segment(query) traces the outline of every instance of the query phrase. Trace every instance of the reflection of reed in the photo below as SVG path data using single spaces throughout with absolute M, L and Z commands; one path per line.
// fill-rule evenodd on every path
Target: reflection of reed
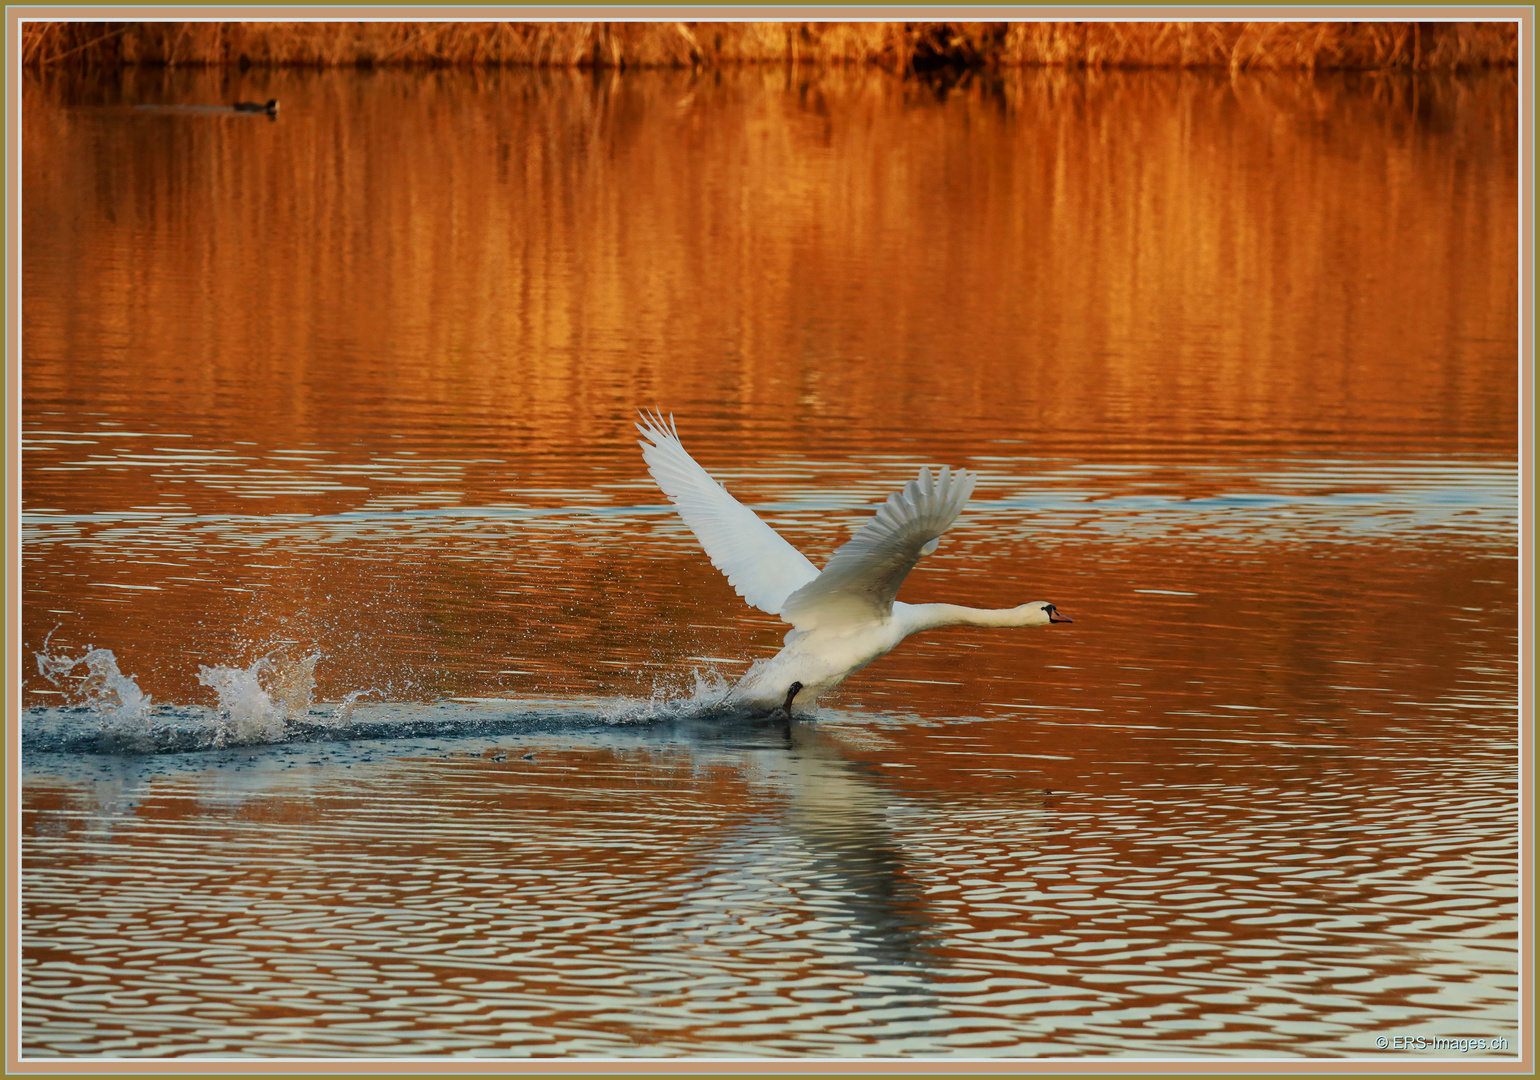
M 1303 22 L 1279 23 L 1236 22 L 794 23 L 691 23 L 659 22 L 305 23 L 97 23 L 29 22 L 22 25 L 23 60 L 30 65 L 212 64 L 333 66 L 338 65 L 509 65 L 619 67 L 690 67 L 762 62 L 877 64 L 906 71 L 932 66 L 1210 67 L 1251 68 L 1447 69 L 1518 61 L 1515 23 Z
M 1513 80 L 1231 78 L 1045 72 L 978 78 L 944 89 L 850 71 L 794 77 L 766 69 L 711 81 L 659 74 L 597 80 L 566 73 L 223 76 L 135 72 L 116 87 L 29 88 L 23 99 L 27 394 L 119 407 L 143 397 L 95 374 L 104 366 L 138 372 L 152 393 L 173 385 L 180 399 L 153 402 L 164 417 L 232 410 L 246 428 L 328 443 L 330 429 L 383 424 L 395 408 L 436 408 L 501 440 L 569 443 L 574 429 L 628 447 L 625 415 L 636 403 L 701 401 L 742 416 L 881 417 L 900 429 L 927 415 L 989 416 L 1005 408 L 1037 439 L 1199 437 L 1226 423 L 1297 439 L 1305 430 L 1347 432 L 1369 415 L 1387 431 L 1427 423 L 1425 438 L 1511 438 L 1517 127 Z M 102 120 L 56 106 L 63 100 L 222 100 L 235 94 L 285 99 L 284 119 L 257 131 L 156 113 Z

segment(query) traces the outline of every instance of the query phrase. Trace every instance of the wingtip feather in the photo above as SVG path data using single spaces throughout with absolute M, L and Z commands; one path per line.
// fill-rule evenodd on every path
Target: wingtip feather
M 636 428 L 656 446 L 661 440 L 679 443 L 680 439 L 671 412 L 665 421 L 660 409 L 640 409 L 636 410 L 645 423 L 635 423 Z M 648 448 L 643 443 L 644 449 Z

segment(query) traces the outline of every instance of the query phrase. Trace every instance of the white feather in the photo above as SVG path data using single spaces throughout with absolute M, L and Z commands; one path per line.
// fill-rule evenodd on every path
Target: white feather
M 671 416 L 666 422 L 660 415 L 643 413 L 645 424 L 636 424 L 645 441 L 639 441 L 651 476 L 675 506 L 713 563 L 727 578 L 732 588 L 750 604 L 770 614 L 779 615 L 788 596 L 818 576 L 819 569 L 716 481 L 684 450 Z
M 963 470 L 952 471 L 943 466 L 936 475 L 925 469 L 900 492 L 893 494 L 847 543 L 837 549 L 820 575 L 787 598 L 780 615 L 800 630 L 873 621 L 889 616 L 900 586 L 921 557 L 935 550 L 941 535 L 953 524 L 976 485 L 976 477 Z

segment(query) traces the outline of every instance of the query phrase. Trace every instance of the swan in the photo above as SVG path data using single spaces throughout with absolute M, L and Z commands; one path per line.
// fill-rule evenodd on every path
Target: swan
M 919 559 L 932 553 L 971 495 L 977 476 L 962 469 L 920 470 L 918 476 L 887 501 L 831 558 L 821 571 L 706 472 L 683 447 L 672 416 L 641 411 L 640 444 L 650 475 L 671 501 L 712 562 L 747 603 L 790 624 L 783 649 L 773 658 L 756 663 L 728 693 L 724 703 L 756 710 L 791 710 L 794 699 L 810 703 L 917 632 L 945 626 L 1024 627 L 1073 622 L 1050 602 L 1035 601 L 1004 609 L 980 609 L 940 603 L 910 605 L 894 599 L 903 581 Z
M 249 102 L 238 102 L 233 105 L 234 110 L 240 112 L 258 112 L 265 113 L 270 116 L 275 116 L 279 108 L 278 99 L 269 99 L 265 104 Z

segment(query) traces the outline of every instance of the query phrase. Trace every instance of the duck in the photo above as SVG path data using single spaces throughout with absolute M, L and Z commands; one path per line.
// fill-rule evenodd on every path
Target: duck
M 233 107 L 236 112 L 252 112 L 265 113 L 270 116 L 275 116 L 279 108 L 279 101 L 275 98 L 269 100 L 264 104 L 252 102 L 236 102 Z
M 925 468 L 883 504 L 820 569 L 726 490 L 685 449 L 673 418 L 654 411 L 640 411 L 639 444 L 650 476 L 667 497 L 712 562 L 746 603 L 791 625 L 776 656 L 755 663 L 727 693 L 723 705 L 758 712 L 781 712 L 791 718 L 794 701 L 806 707 L 916 633 L 949 626 L 1044 627 L 1074 622 L 1049 601 L 1034 601 L 1003 609 L 985 609 L 942 603 L 909 604 L 896 599 L 899 588 L 920 559 L 936 551 L 942 535 L 953 525 L 975 488 L 978 475 L 965 469 Z

